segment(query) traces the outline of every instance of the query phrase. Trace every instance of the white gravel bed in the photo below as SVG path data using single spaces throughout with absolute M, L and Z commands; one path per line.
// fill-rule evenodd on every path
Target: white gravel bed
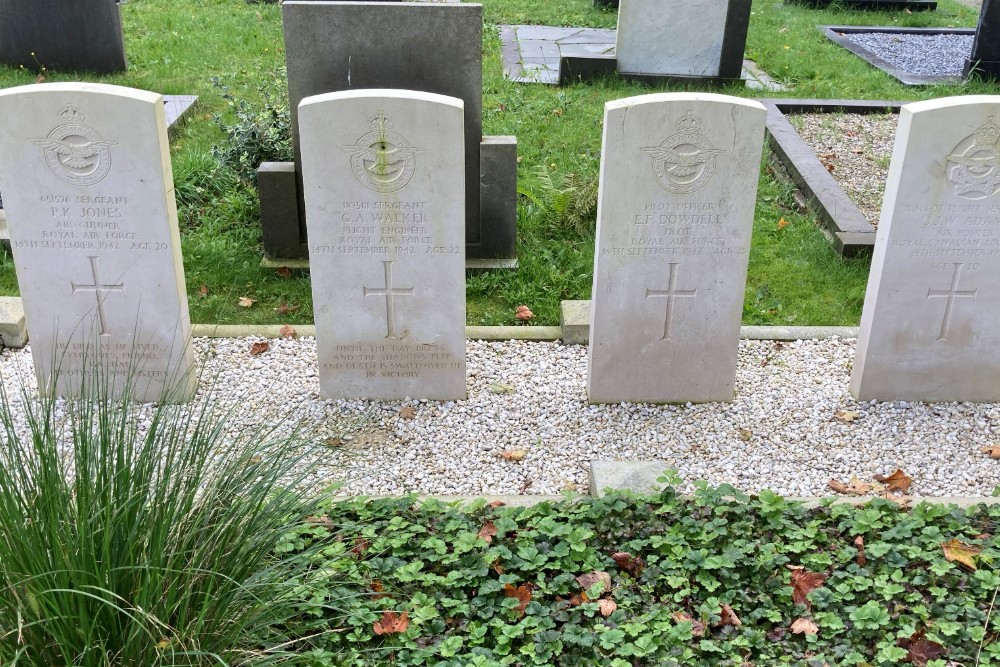
M 974 39 L 973 35 L 951 34 L 888 33 L 882 32 L 843 33 L 847 40 L 863 47 L 895 67 L 916 75 L 961 75 L 965 61 L 971 54 Z
M 788 115 L 789 120 L 800 136 L 814 151 L 853 202 L 873 226 L 877 228 L 895 135 L 897 116 L 893 114 L 804 113 Z
M 736 399 L 732 402 L 676 406 L 630 404 L 591 406 L 585 401 L 586 347 L 536 342 L 468 342 L 468 399 L 463 401 L 331 401 L 320 399 L 313 339 L 271 340 L 269 351 L 254 357 L 248 352 L 255 339 L 197 339 L 194 344 L 206 370 L 195 408 L 204 398 L 206 387 L 216 378 L 212 399 L 218 408 L 234 410 L 228 428 L 234 432 L 255 424 L 299 420 L 321 440 L 333 439 L 328 458 L 319 472 L 322 479 L 343 480 L 345 492 L 355 494 L 552 494 L 573 486 L 584 490 L 591 459 L 662 460 L 665 468 L 676 468 L 687 483 L 702 479 L 717 484 L 728 482 L 751 493 L 768 488 L 785 495 L 827 495 L 829 479 L 869 481 L 900 467 L 915 480 L 910 492 L 919 495 L 989 495 L 1000 482 L 1000 463 L 979 450 L 999 440 L 1000 404 L 856 403 L 847 391 L 855 341 L 835 339 L 786 343 L 741 341 Z M 0 359 L 0 377 L 11 395 L 19 380 L 33 383 L 28 351 L 5 351 Z M 507 460 L 502 454 L 523 450 L 523 460 Z

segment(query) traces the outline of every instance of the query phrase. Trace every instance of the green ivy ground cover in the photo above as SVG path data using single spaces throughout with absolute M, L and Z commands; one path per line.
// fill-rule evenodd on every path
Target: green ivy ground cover
M 953 506 L 921 504 L 909 511 L 882 499 L 863 507 L 829 503 L 811 511 L 768 492 L 750 498 L 728 486 L 713 490 L 702 485 L 693 497 L 680 497 L 670 487 L 654 498 L 619 495 L 518 508 L 477 504 L 463 509 L 431 501 L 414 506 L 414 498 L 337 502 L 284 542 L 282 551 L 308 553 L 311 575 L 302 579 L 303 620 L 328 617 L 329 631 L 309 640 L 314 665 L 526 666 L 530 665 L 626 667 L 644 666 L 893 665 L 968 667 L 1000 664 L 999 622 L 991 609 L 998 587 L 996 530 L 1000 507 L 957 508 Z M 943 544 L 949 546 L 972 567 L 948 560 Z

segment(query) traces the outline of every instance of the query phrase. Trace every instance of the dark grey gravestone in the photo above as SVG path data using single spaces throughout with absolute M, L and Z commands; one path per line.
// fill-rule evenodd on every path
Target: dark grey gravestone
M 461 98 L 465 105 L 466 191 L 466 224 L 467 258 L 502 261 L 515 258 L 516 190 L 505 201 L 498 201 L 494 193 L 509 190 L 497 185 L 516 177 L 516 155 L 510 154 L 509 145 L 482 144 L 482 6 L 437 0 L 420 2 L 348 2 L 340 0 L 286 0 L 282 6 L 295 164 L 300 164 L 297 107 L 304 97 L 331 92 L 374 88 L 418 90 Z M 302 174 L 297 171 L 298 232 L 301 243 L 296 255 L 281 254 L 288 249 L 265 245 L 265 256 L 274 259 L 293 259 L 307 257 L 305 222 L 301 193 Z M 288 209 L 281 202 L 272 207 L 262 200 L 262 222 L 265 238 L 287 239 L 287 219 L 265 219 L 265 211 Z M 491 151 L 491 158 L 483 161 L 483 169 L 499 169 L 505 173 L 481 173 L 481 150 Z M 503 210 L 481 210 L 481 192 L 484 188 L 491 191 L 485 203 Z M 486 223 L 506 225 L 509 230 L 484 230 Z M 264 179 L 275 179 L 274 173 L 265 173 Z
M 971 55 L 964 68 L 964 75 L 968 76 L 973 73 L 985 79 L 996 81 L 1000 81 L 1000 0 L 983 0 L 975 38 Z
M 594 0 L 594 7 L 600 7 L 619 8 L 619 0 Z
M 52 70 L 84 70 L 103 74 L 124 71 L 127 66 L 120 10 L 117 0 L 0 0 L 0 63 L 38 71 L 42 67 Z

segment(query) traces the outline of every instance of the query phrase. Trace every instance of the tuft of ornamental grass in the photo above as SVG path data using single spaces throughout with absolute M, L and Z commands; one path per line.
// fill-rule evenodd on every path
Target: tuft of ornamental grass
M 107 383 L 93 373 L 83 381 L 82 399 L 67 401 L 37 396 L 25 388 L 11 396 L 0 384 L 0 665 L 35 667 L 189 666 L 291 664 L 305 658 L 299 651 L 311 632 L 310 620 L 300 618 L 308 582 L 301 555 L 278 556 L 284 539 L 318 509 L 319 494 L 306 488 L 312 452 L 297 436 L 281 436 L 274 428 L 250 430 L 233 439 L 225 435 L 225 415 L 217 414 L 208 399 L 199 409 L 163 402 L 151 408 L 136 405 L 129 390 L 115 399 Z M 286 627 L 296 627 L 296 636 L 287 636 Z

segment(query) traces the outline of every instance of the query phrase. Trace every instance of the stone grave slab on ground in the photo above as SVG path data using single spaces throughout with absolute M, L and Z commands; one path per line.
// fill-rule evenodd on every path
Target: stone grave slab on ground
M 963 70 L 972 46 L 975 30 L 963 28 L 905 28 L 874 26 L 840 26 L 820 25 L 819 28 L 827 38 L 907 85 L 952 84 L 961 83 Z
M 963 96 L 910 104 L 902 106 L 876 242 L 850 386 L 851 393 L 859 400 L 952 401 L 990 402 L 1000 400 L 1000 327 L 1000 188 L 1000 96 Z
M 465 399 L 464 161 L 463 102 L 456 98 L 405 90 L 370 90 L 333 93 L 306 98 L 299 107 L 305 202 L 307 213 L 321 392 L 327 398 L 405 399 Z
M 618 19 L 616 48 L 617 70 L 622 75 L 732 80 L 740 79 L 750 13 L 750 0 L 621 0 Z
M 993 81 L 1000 81 L 1000 0 L 983 0 L 971 54 L 963 69 L 963 74 L 967 77 L 973 72 L 980 77 Z
M 376 88 L 417 90 L 456 97 L 465 103 L 465 179 L 466 251 L 471 267 L 516 267 L 516 139 L 512 137 L 482 137 L 482 6 L 477 4 L 413 2 L 339 2 L 312 0 L 289 0 L 282 6 L 295 161 L 299 161 L 302 149 L 298 128 L 297 105 L 304 97 L 330 92 Z M 273 259 L 306 258 L 308 253 L 305 213 L 301 208 L 300 187 L 303 175 L 292 165 L 265 163 L 258 172 L 265 255 Z
M 0 91 L 0 114 L 14 130 L 0 137 L 0 188 L 4 194 L 14 258 L 40 386 L 45 387 L 55 368 L 59 370 L 58 394 L 75 395 L 91 363 L 104 365 L 118 387 L 131 374 L 139 400 L 160 400 L 165 387 L 177 390 L 179 399 L 193 390 L 189 316 L 184 283 L 163 100 L 159 94 L 100 84 L 57 83 L 21 87 Z
M 737 352 L 766 111 L 758 101 L 704 93 L 677 93 L 640 96 L 608 103 L 605 108 L 589 349 L 588 398 L 593 403 L 639 402 L 666 403 L 732 400 L 734 392 Z
M 104 74 L 127 70 L 127 64 L 119 5 L 117 0 L 0 0 L 0 63 L 16 67 L 21 66 L 38 72 L 43 66 L 49 70 L 83 70 Z
M 613 74 L 617 72 L 616 42 L 617 30 L 611 29 L 522 25 L 500 25 L 503 63 L 505 76 L 515 82 L 564 85 L 578 80 Z M 782 90 L 786 89 L 762 71 L 751 61 L 743 59 L 741 77 L 750 89 Z

